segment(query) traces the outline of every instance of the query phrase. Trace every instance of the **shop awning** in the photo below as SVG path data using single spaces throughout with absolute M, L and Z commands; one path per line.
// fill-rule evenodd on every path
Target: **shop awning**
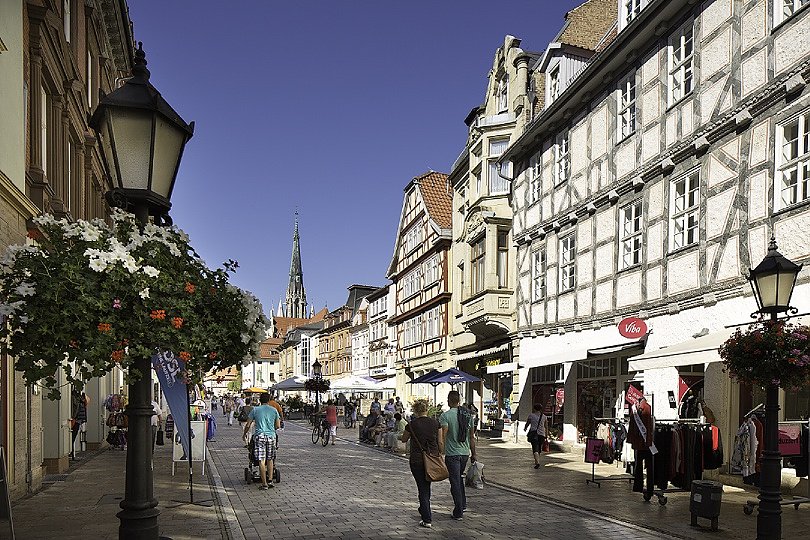
M 517 371 L 518 367 L 519 367 L 517 362 L 511 362 L 507 363 L 503 363 L 498 365 L 491 366 L 487 366 L 487 374 L 501 373 L 512 372 Z
M 696 364 L 716 362 L 721 360 L 717 351 L 720 346 L 729 338 L 736 328 L 727 328 L 653 351 L 649 351 L 631 358 L 629 364 L 629 371 L 639 371 L 658 368 L 673 367 Z
M 525 357 L 521 357 L 521 367 L 526 367 L 530 368 L 546 366 L 566 362 L 584 361 L 598 355 L 613 354 L 630 349 L 636 348 L 643 345 L 643 341 L 632 341 L 598 348 L 579 348 L 573 347 L 561 352 L 545 355 L 539 358 L 525 359 Z
M 491 355 L 508 350 L 510 342 L 506 342 L 502 344 L 494 347 L 493 347 L 456 355 L 453 359 L 457 362 L 465 360 L 487 356 Z

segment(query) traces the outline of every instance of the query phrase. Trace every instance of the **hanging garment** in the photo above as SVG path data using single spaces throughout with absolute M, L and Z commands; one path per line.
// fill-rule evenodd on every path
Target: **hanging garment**
M 656 427 L 654 444 L 658 451 L 654 458 L 654 473 L 655 485 L 660 489 L 666 489 L 672 477 L 671 462 L 672 430 L 668 425 L 664 427 Z
M 762 444 L 764 433 L 764 425 L 757 417 L 752 417 L 751 421 L 754 427 L 754 437 L 752 437 L 752 453 L 750 465 L 750 469 L 758 473 L 760 472 L 761 455 L 764 448 Z

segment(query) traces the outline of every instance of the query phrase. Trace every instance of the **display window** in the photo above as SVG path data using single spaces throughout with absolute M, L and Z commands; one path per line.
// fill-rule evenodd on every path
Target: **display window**
M 565 396 L 564 385 L 565 381 L 563 364 L 562 363 L 534 368 L 531 373 L 532 391 L 532 404 L 540 404 L 544 413 L 549 419 L 549 426 L 552 440 L 563 441 L 563 435 Z

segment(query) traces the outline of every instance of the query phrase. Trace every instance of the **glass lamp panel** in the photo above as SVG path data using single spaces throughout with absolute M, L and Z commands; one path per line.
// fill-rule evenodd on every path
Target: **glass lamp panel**
M 774 273 L 768 273 L 770 274 L 759 275 L 755 277 L 761 304 L 763 308 L 771 308 L 777 305 L 778 274 Z
M 121 187 L 116 164 L 115 157 L 112 146 L 113 137 L 112 132 L 112 126 L 109 120 L 109 114 L 105 114 L 101 125 L 98 131 L 98 138 L 103 158 L 105 162 L 104 166 L 111 182 L 111 188 Z
M 122 187 L 130 189 L 148 189 L 149 169 L 151 142 L 151 131 L 152 113 L 143 110 L 115 108 L 110 111 L 110 119 L 112 123 L 115 137 L 116 152 L 120 169 Z
M 777 305 L 781 307 L 788 307 L 794 284 L 795 274 L 791 272 L 781 272 L 778 274 L 777 285 Z
M 155 193 L 169 199 L 171 194 L 172 182 L 182 150 L 186 134 L 171 123 L 158 115 L 156 121 L 154 156 L 153 161 L 152 184 L 151 189 Z

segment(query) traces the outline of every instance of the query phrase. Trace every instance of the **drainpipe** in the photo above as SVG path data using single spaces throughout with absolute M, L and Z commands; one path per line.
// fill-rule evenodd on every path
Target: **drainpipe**
M 28 384 L 26 387 L 26 433 L 27 437 L 26 454 L 26 471 L 25 475 L 26 487 L 26 493 L 29 495 L 33 493 L 32 449 L 32 433 L 33 429 L 32 420 L 32 403 L 33 401 L 32 384 Z

